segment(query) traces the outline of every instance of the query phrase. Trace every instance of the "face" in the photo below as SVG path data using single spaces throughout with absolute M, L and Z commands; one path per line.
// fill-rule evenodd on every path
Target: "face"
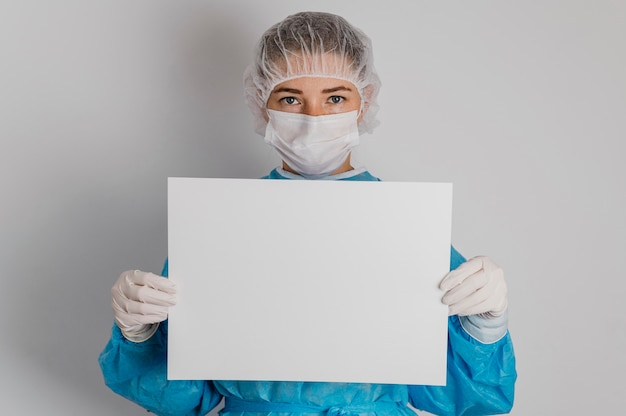
M 285 81 L 277 85 L 270 94 L 267 103 L 267 108 L 272 110 L 317 116 L 349 112 L 361 109 L 361 97 L 356 87 L 348 81 L 334 78 L 314 77 L 302 77 Z
M 335 78 L 313 77 L 302 77 L 285 81 L 277 85 L 270 94 L 267 103 L 267 108 L 272 110 L 303 114 L 311 116 L 319 116 L 349 112 L 361 109 L 361 97 L 356 87 L 350 82 Z M 351 170 L 350 156 L 344 162 L 333 174 L 341 173 Z M 283 168 L 288 171 L 296 173 L 287 163 L 283 162 Z M 357 121 L 361 121 L 361 113 Z

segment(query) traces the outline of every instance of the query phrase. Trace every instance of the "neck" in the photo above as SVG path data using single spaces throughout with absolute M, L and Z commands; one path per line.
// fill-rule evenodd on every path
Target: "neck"
M 351 165 L 350 156 L 349 154 L 347 158 L 338 169 L 330 173 L 329 176 L 338 174 L 350 171 L 354 169 Z M 282 164 L 282 168 L 286 171 L 294 174 L 299 175 L 298 173 L 291 168 L 288 164 L 283 161 Z

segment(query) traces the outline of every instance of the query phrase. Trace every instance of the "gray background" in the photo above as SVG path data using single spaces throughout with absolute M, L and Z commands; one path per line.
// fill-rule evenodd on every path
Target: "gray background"
M 109 289 L 121 271 L 134 268 L 158 272 L 167 253 L 166 226 L 166 177 L 179 176 L 259 178 L 279 161 L 252 129 L 251 119 L 242 100 L 241 74 L 262 31 L 291 12 L 307 9 L 338 11 L 374 39 L 377 67 L 384 84 L 380 99 L 382 124 L 375 134 L 363 136 L 357 158 L 384 180 L 451 181 L 455 188 L 453 242 L 465 256 L 487 254 L 505 269 L 510 292 L 510 329 L 515 343 L 519 375 L 514 415 L 620 414 L 626 406 L 623 375 L 626 370 L 626 324 L 624 316 L 625 188 L 626 78 L 626 1 L 468 1 L 464 2 L 264 1 L 20 1 L 0 2 L 0 124 L 1 156 L 0 253 L 2 266 L 0 362 L 0 404 L 16 414 L 142 415 L 146 412 L 109 391 L 102 382 L 96 358 L 107 341 L 112 321 Z

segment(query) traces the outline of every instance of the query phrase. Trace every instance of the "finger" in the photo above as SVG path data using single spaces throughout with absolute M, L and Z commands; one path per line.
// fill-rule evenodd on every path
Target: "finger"
M 156 316 L 157 317 L 167 317 L 168 312 L 169 310 L 167 306 L 160 306 L 134 301 L 128 301 L 121 305 L 113 298 L 113 308 L 117 315 L 124 316 L 124 321 L 127 321 L 126 317 L 133 319 L 140 317 Z
M 160 315 L 167 314 L 169 306 L 167 305 L 157 305 L 121 298 L 114 296 L 112 299 L 112 306 L 115 314 L 120 315 L 129 316 L 134 314 L 143 315 L 152 315 L 150 314 Z
M 487 305 L 479 304 L 478 305 L 464 306 L 459 305 L 455 307 L 450 307 L 449 311 L 449 315 L 467 316 L 472 315 L 477 315 L 485 313 L 489 311 L 489 307 Z
M 136 325 L 153 324 L 167 319 L 168 313 L 168 309 L 164 307 L 160 307 L 149 309 L 148 305 L 137 302 L 126 303 L 123 308 L 118 304 L 114 300 L 112 304 L 116 321 L 121 328 L 128 328 Z
M 137 270 L 135 270 L 132 277 L 130 281 L 135 285 L 141 285 L 149 287 L 166 293 L 173 294 L 177 294 L 177 287 L 176 283 L 162 276 L 157 275 L 152 273 L 148 273 Z
M 481 270 L 483 266 L 481 258 L 473 258 L 460 265 L 458 268 L 448 273 L 442 280 L 439 287 L 444 291 L 448 291 L 453 288 L 459 284 L 468 277 L 480 270 Z
M 487 274 L 481 270 L 466 278 L 463 282 L 446 292 L 442 298 L 442 303 L 450 305 L 455 304 L 468 297 L 486 286 L 489 280 Z
M 478 290 L 470 295 L 450 305 L 449 312 L 452 315 L 471 315 L 488 312 L 493 309 L 493 300 L 489 295 L 488 290 Z
M 177 302 L 177 296 L 174 294 L 167 293 L 148 286 L 133 285 L 126 288 L 125 293 L 126 298 L 130 300 L 147 304 L 161 306 L 174 306 Z
M 161 306 L 174 306 L 177 302 L 178 296 L 165 293 L 147 286 L 127 285 L 115 285 L 112 289 L 112 295 L 113 301 L 123 310 L 127 309 L 125 305 L 131 302 L 139 302 Z

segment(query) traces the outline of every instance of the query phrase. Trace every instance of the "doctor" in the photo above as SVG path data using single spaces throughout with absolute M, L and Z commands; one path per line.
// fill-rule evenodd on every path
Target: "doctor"
M 111 337 L 99 359 L 106 384 L 114 391 L 158 415 L 205 415 L 225 397 L 225 407 L 220 413 L 228 416 L 250 414 L 414 415 L 408 405 L 439 415 L 483 415 L 509 412 L 513 404 L 516 373 L 513 347 L 507 327 L 507 290 L 502 270 L 487 257 L 475 257 L 468 261 L 452 247 L 449 273 L 441 280 L 442 302 L 449 305 L 447 386 L 433 386 L 345 383 L 195 380 L 189 381 L 168 381 L 166 376 L 167 322 L 168 307 L 177 303 L 177 286 L 167 279 L 167 262 L 161 276 L 137 270 L 123 272 L 112 287 L 112 302 L 115 320 Z M 360 134 L 370 132 L 376 125 L 377 98 L 380 82 L 374 70 L 371 43 L 368 37 L 339 16 L 326 13 L 306 12 L 289 16 L 266 31 L 259 42 L 254 62 L 245 73 L 245 94 L 255 119 L 255 128 L 280 155 L 283 163 L 267 175 L 266 179 L 379 181 L 366 169 L 352 167 L 351 149 L 358 144 Z

